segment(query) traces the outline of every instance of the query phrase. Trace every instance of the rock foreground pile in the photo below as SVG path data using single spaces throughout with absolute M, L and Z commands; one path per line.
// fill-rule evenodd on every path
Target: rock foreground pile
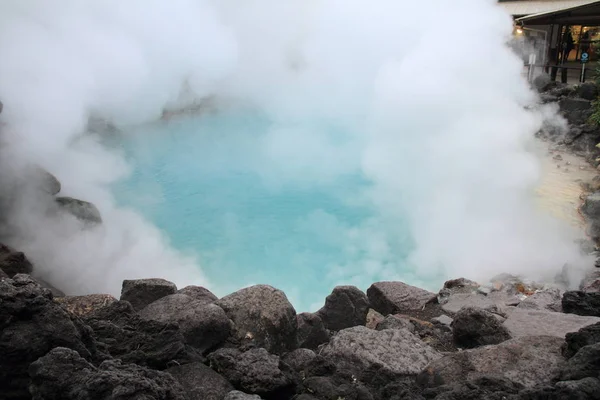
M 117 400 L 133 399 L 180 400 L 291 399 L 305 400 L 470 399 L 600 399 L 600 303 L 595 292 L 562 292 L 554 288 L 534 288 L 509 275 L 496 277 L 487 287 L 462 278 L 448 281 L 438 295 L 400 282 L 375 282 L 366 293 L 353 286 L 336 287 L 318 312 L 298 314 L 283 292 L 267 285 L 256 285 L 219 298 L 205 288 L 190 286 L 180 289 L 164 279 L 124 280 L 120 300 L 108 295 L 56 296 L 28 274 L 35 270 L 24 254 L 3 246 L 0 267 L 0 337 L 0 400 Z

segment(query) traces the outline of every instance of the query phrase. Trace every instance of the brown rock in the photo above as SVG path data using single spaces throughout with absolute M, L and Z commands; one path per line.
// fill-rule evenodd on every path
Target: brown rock
M 367 295 L 372 308 L 384 315 L 401 313 L 413 310 L 420 310 L 430 301 L 436 297 L 434 293 L 397 281 L 388 281 L 384 282 L 379 282 L 372 284 L 367 291 Z
M 370 308 L 367 314 L 366 327 L 372 329 L 376 329 L 376 328 L 380 322 L 381 323 L 385 318 L 383 315 L 376 311 Z
M 61 306 L 71 314 L 79 317 L 86 316 L 97 310 L 109 305 L 117 301 L 117 299 L 111 295 L 107 294 L 90 294 L 92 295 L 58 297 L 53 300 L 62 305 Z

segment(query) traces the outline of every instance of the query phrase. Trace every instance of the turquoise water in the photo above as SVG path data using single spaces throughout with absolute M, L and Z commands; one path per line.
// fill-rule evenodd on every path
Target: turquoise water
M 221 296 L 250 284 L 265 283 L 283 289 L 298 310 L 314 310 L 322 305 L 325 297 L 336 284 L 354 284 L 365 289 L 375 280 L 402 278 L 410 281 L 411 273 L 405 262 L 412 245 L 405 225 L 387 223 L 368 200 L 369 182 L 361 175 L 356 135 L 327 124 L 313 124 L 303 127 L 323 140 L 317 151 L 308 149 L 303 141 L 289 144 L 285 136 L 273 135 L 282 126 L 257 113 L 239 113 L 188 117 L 137 128 L 119 137 L 110 145 L 121 147 L 133 170 L 129 177 L 114 186 L 114 192 L 121 205 L 135 208 L 162 230 L 176 249 L 196 255 L 200 266 L 210 281 L 211 289 Z

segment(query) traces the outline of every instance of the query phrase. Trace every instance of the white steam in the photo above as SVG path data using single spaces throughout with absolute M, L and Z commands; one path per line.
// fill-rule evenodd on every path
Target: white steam
M 479 279 L 501 272 L 554 273 L 566 262 L 583 262 L 569 232 L 533 207 L 532 194 L 540 173 L 537 161 L 527 146 L 544 121 L 543 114 L 523 108 L 536 100 L 521 76 L 522 63 L 506 44 L 512 28 L 511 19 L 491 0 L 430 0 L 422 2 L 347 0 L 276 1 L 188 0 L 4 0 L 0 4 L 0 98 L 6 107 L 0 116 L 4 175 L 19 180 L 19 165 L 35 162 L 55 174 L 64 185 L 61 193 L 96 203 L 105 221 L 101 228 L 83 230 L 76 220 L 43 215 L 39 197 L 23 194 L 8 218 L 9 240 L 28 254 L 51 282 L 74 293 L 119 290 L 121 279 L 160 276 L 182 284 L 207 283 L 195 259 L 175 252 L 162 234 L 134 211 L 117 208 L 107 186 L 129 173 L 122 156 L 103 148 L 97 135 L 84 135 L 89 118 L 94 115 L 121 127 L 158 120 L 164 107 L 214 95 L 221 105 L 242 104 L 257 107 L 277 123 L 261 145 L 288 184 L 317 183 L 359 168 L 374 184 L 365 196 L 377 205 L 382 219 L 392 221 L 408 217 L 417 247 L 411 259 L 421 276 L 466 276 Z M 344 146 L 333 144 L 306 126 L 325 119 L 348 131 Z

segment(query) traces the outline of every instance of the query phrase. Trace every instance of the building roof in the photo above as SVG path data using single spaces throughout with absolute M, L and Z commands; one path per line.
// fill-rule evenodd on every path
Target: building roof
M 552 12 L 594 3 L 597 1 L 595 0 L 499 0 L 499 5 L 503 7 L 510 15 L 517 17 L 528 15 Z
M 519 21 L 532 25 L 560 24 L 567 25 L 600 25 L 600 0 L 588 1 L 583 4 L 575 4 L 558 9 L 523 16 L 516 19 Z

